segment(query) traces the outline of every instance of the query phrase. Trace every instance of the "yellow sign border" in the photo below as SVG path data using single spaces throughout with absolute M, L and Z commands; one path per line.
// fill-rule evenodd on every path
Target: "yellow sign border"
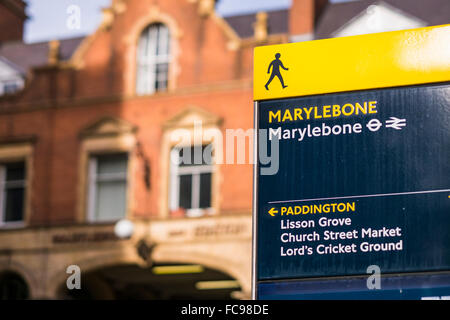
M 450 81 L 450 24 L 446 25 L 399 31 L 329 39 L 279 45 L 256 47 L 254 53 L 254 101 L 331 93 L 401 86 Z M 276 74 L 273 67 L 269 68 L 277 53 L 282 64 L 276 67 L 284 82 L 287 87 L 283 88 L 280 79 Z M 266 90 L 265 86 L 272 75 L 273 79 Z

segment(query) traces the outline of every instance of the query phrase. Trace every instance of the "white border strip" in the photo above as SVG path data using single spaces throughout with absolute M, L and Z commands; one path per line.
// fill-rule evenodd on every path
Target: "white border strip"
M 333 200 L 345 199 L 364 198 L 371 198 L 376 197 L 393 196 L 406 195 L 419 194 L 440 193 L 446 192 L 450 192 L 450 189 L 445 189 L 441 190 L 437 190 L 419 191 L 413 192 L 393 193 L 379 194 L 365 195 L 349 196 L 335 197 L 323 198 L 307 199 L 293 200 L 279 201 L 275 201 L 267 202 L 270 204 L 276 204 L 292 202 L 307 202 L 312 201 Z
M 254 129 L 255 129 L 253 141 L 253 160 L 254 158 L 253 167 L 253 183 L 252 216 L 252 252 L 251 289 L 251 299 L 256 301 L 257 293 L 257 268 L 256 264 L 257 260 L 257 222 L 258 200 L 257 202 L 258 194 L 258 181 L 259 159 L 258 153 L 259 151 L 259 119 L 258 115 L 259 113 L 258 109 L 259 107 L 258 102 L 254 102 Z

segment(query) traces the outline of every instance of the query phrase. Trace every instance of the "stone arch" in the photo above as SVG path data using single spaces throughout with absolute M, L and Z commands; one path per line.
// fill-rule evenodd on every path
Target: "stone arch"
M 214 269 L 230 276 L 238 281 L 241 286 L 241 289 L 244 295 L 250 297 L 251 287 L 251 260 L 249 260 L 247 266 L 242 256 L 246 256 L 247 253 L 245 249 L 239 252 L 239 248 L 245 246 L 244 243 L 236 242 L 227 242 L 216 245 L 219 247 L 208 249 L 204 243 L 196 245 L 185 245 L 157 246 L 152 256 L 153 260 L 158 263 L 178 263 L 199 264 L 209 268 Z M 231 252 L 232 250 L 234 254 L 225 254 L 221 252 Z M 248 250 L 252 251 L 250 245 Z
M 139 264 L 140 262 L 136 257 L 132 257 L 124 254 L 107 254 L 103 255 L 97 255 L 90 257 L 86 257 L 82 259 L 70 262 L 71 265 L 77 265 L 81 270 L 81 274 L 88 272 L 98 269 L 106 267 L 115 265 L 132 264 Z M 49 296 L 56 299 L 59 295 L 59 291 L 62 285 L 66 282 L 68 275 L 65 268 L 56 271 L 51 275 L 49 277 L 49 281 L 50 281 L 48 290 Z
M 182 32 L 174 18 L 173 18 L 168 14 L 160 11 L 159 7 L 155 6 L 152 6 L 147 13 L 137 20 L 135 24 L 126 37 L 125 40 L 127 48 L 126 60 L 127 68 L 126 76 L 124 77 L 126 93 L 130 95 L 135 95 L 136 83 L 137 63 L 136 59 L 137 53 L 137 49 L 139 38 L 142 33 L 149 25 L 159 23 L 166 25 L 170 32 L 171 38 L 171 52 L 172 60 L 169 66 L 169 75 L 168 90 L 170 91 L 176 88 L 176 78 L 180 71 L 178 62 L 178 58 L 181 52 L 179 45 L 179 40 L 182 36 Z
M 250 293 L 250 272 L 249 267 L 238 258 L 234 262 L 231 254 L 223 254 L 223 248 L 215 248 L 211 250 L 205 250 L 204 244 L 200 244 L 189 247 L 191 245 L 171 245 L 169 246 L 160 244 L 156 246 L 152 255 L 153 262 L 158 263 L 199 264 L 211 269 L 216 270 L 228 275 L 239 282 L 244 297 L 249 297 Z M 94 255 L 89 258 L 85 258 L 71 263 L 80 267 L 82 273 L 93 271 L 99 269 L 116 265 L 142 265 L 143 261 L 134 254 L 117 253 L 117 254 Z M 49 282 L 48 296 L 52 298 L 57 298 L 61 287 L 66 281 L 68 276 L 63 268 L 48 277 Z M 242 255 L 246 255 L 245 250 L 240 251 L 229 247 L 233 246 L 233 242 L 224 242 L 225 250 L 229 251 L 233 250 L 236 254 L 233 256 Z M 234 244 L 238 246 L 243 246 L 243 243 L 237 242 Z
M 23 278 L 24 281 L 28 287 L 29 298 L 38 298 L 46 294 L 42 291 L 42 288 L 33 273 L 31 269 L 18 262 L 13 261 L 9 261 L 6 263 L 0 260 L 0 274 L 8 272 L 14 273 Z

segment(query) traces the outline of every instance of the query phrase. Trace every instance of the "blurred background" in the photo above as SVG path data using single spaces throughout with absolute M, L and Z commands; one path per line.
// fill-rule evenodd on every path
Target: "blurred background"
M 256 46 L 305 41 L 446 24 L 450 22 L 450 0 L 361 0 L 349 1 L 305 0 L 153 0 L 0 0 L 0 299 L 247 299 L 251 298 L 252 220 L 252 136 L 253 118 L 252 85 L 253 50 Z

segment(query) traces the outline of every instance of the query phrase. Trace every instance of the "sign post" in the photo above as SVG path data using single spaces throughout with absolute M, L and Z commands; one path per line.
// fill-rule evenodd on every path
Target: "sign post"
M 254 74 L 255 124 L 256 131 L 254 180 L 253 295 L 255 299 L 409 299 L 450 297 L 450 25 L 418 29 L 256 48 Z

